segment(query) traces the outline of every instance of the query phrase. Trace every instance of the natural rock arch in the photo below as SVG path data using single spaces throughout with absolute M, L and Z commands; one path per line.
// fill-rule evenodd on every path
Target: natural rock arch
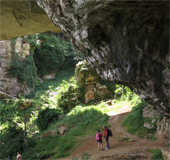
M 143 99 L 147 102 L 155 106 L 155 109 L 166 116 L 170 116 L 169 108 L 169 93 L 170 73 L 169 36 L 169 1 L 142 1 L 136 0 L 132 1 L 98 0 L 36 0 L 39 6 L 46 12 L 49 17 L 68 37 L 76 48 L 83 52 L 88 62 L 100 75 L 105 80 L 112 81 L 129 86 Z

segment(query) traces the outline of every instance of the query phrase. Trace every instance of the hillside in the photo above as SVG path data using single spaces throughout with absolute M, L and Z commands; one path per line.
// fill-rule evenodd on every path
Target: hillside
M 101 150 L 99 151 L 97 147 L 97 143 L 95 139 L 95 135 L 93 136 L 89 136 L 85 137 L 83 142 L 79 144 L 79 146 L 72 152 L 70 156 L 60 159 L 61 160 L 70 160 L 72 159 L 77 160 L 82 158 L 83 154 L 86 158 L 86 154 L 92 156 L 88 159 L 100 160 L 104 160 L 119 159 L 123 160 L 128 159 L 137 159 L 135 160 L 142 159 L 151 159 L 153 153 L 148 150 L 156 149 L 160 148 L 162 150 L 164 157 L 166 160 L 170 159 L 170 149 L 169 147 L 165 147 L 165 145 L 160 143 L 158 140 L 154 141 L 152 141 L 148 139 L 144 139 L 140 138 L 136 135 L 132 135 L 126 132 L 124 128 L 121 126 L 121 122 L 124 117 L 129 113 L 130 109 L 129 107 L 126 111 L 122 113 L 122 111 L 115 113 L 115 115 L 110 115 L 108 123 L 110 124 L 110 129 L 111 129 L 113 133 L 113 138 L 112 136 L 109 140 L 110 144 L 110 149 L 108 150 Z M 130 140 L 121 141 L 117 140 L 121 137 L 128 137 L 129 139 Z M 103 138 L 103 143 L 105 147 L 106 143 Z M 49 160 L 51 159 L 46 159 Z
M 76 81 L 70 77 L 74 75 L 73 70 L 71 68 L 58 73 L 54 80 L 40 82 L 39 86 L 29 95 L 27 95 L 28 100 L 21 96 L 17 100 L 5 101 L 1 102 L 2 106 L 1 109 L 4 113 L 4 119 L 7 118 L 15 123 L 4 123 L 1 134 L 2 138 L 3 148 L 2 156 L 11 154 L 14 159 L 14 154 L 16 149 L 21 151 L 23 158 L 28 160 L 37 159 L 44 159 L 49 160 L 62 158 L 62 160 L 86 160 L 91 159 L 95 160 L 106 159 L 148 159 L 157 160 L 152 156 L 157 155 L 159 160 L 163 160 L 162 153 L 164 154 L 164 159 L 168 159 L 169 157 L 168 153 L 170 144 L 168 130 L 169 120 L 157 113 L 153 107 L 143 101 L 129 88 L 125 86 L 116 84 L 114 88 L 114 93 L 112 98 L 105 96 L 105 99 L 95 100 L 93 96 L 88 104 L 84 104 L 79 100 L 75 98 L 73 99 L 79 92 L 71 93 L 70 91 L 81 89 L 76 86 Z M 108 126 L 113 132 L 113 137 L 110 138 L 110 150 L 98 151 L 97 144 L 95 138 L 95 134 L 99 128 L 103 133 L 102 126 L 104 125 Z M 102 87 L 99 83 L 92 81 L 93 77 L 91 74 L 87 82 L 85 78 L 83 78 L 86 83 L 84 90 L 80 91 L 96 90 L 98 89 L 93 89 L 91 84 L 93 83 L 106 91 L 106 86 Z M 13 143 L 13 145 L 9 145 L 15 137 L 18 143 L 18 139 L 22 141 L 23 148 L 20 148 Z M 83 72 L 87 73 L 87 68 L 83 67 L 79 67 Z M 28 141 L 28 149 L 23 139 L 23 138 Z M 66 131 L 60 132 L 60 128 L 65 128 Z M 9 124 L 8 128 L 4 128 L 6 124 Z M 101 90 L 97 93 L 106 93 Z M 61 105 L 61 102 L 66 102 L 65 105 Z M 105 147 L 106 142 L 102 141 Z M 91 87 L 86 87 L 88 83 Z M 72 101 L 76 99 L 76 104 Z M 24 126 L 16 126 L 16 124 L 22 125 Z M 83 92 L 83 98 L 84 96 L 86 92 Z M 16 115 L 14 115 L 12 111 L 14 111 Z M 6 114 L 6 112 L 10 112 L 10 114 Z M 27 116 L 29 112 L 31 116 Z M 10 150 L 5 149 L 10 147 Z M 75 104 L 72 106 L 69 104 Z

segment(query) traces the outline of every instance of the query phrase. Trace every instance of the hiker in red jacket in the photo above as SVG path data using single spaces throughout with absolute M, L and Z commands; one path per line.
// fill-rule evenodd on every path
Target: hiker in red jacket
M 102 139 L 102 132 L 101 134 L 99 129 L 98 132 L 96 134 L 96 138 L 98 145 L 99 150 L 100 150 L 100 146 L 102 151 L 103 150 Z
M 103 126 L 104 130 L 104 137 L 106 140 L 107 145 L 105 149 L 108 150 L 109 148 L 109 142 L 108 137 L 109 139 L 108 130 L 106 126 Z

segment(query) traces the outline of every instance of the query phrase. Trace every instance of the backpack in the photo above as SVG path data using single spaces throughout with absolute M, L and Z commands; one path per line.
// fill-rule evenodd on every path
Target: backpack
M 97 133 L 96 136 L 96 140 L 100 140 L 100 133 Z
M 112 132 L 109 128 L 108 130 L 108 136 L 111 137 L 113 136 Z

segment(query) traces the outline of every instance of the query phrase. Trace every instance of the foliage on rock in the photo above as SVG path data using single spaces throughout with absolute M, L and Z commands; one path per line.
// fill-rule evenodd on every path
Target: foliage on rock
M 9 72 L 12 76 L 17 77 L 18 81 L 21 83 L 27 83 L 28 86 L 32 88 L 35 87 L 36 83 L 37 83 L 36 78 L 36 69 L 34 63 L 33 56 L 31 55 L 29 55 L 25 58 L 20 58 L 18 54 L 19 53 L 14 53 L 14 55 L 11 62 L 9 63 L 10 67 Z
M 78 87 L 75 80 L 74 81 L 74 77 L 73 77 L 68 81 L 70 82 L 68 82 L 64 80 L 62 81 L 61 88 L 59 88 L 58 93 L 57 99 L 58 103 L 58 106 L 62 109 L 64 113 L 67 113 L 78 104 L 78 100 L 77 95 Z
M 75 88 L 71 86 L 64 92 L 61 93 L 61 96 L 58 101 L 59 101 L 59 105 L 63 105 L 62 107 L 63 109 L 63 106 L 71 108 L 77 105 L 77 104 L 84 103 L 86 104 L 92 101 L 99 101 L 106 98 L 110 97 L 110 98 L 114 96 L 115 84 L 111 82 L 104 82 L 95 70 L 94 70 L 88 65 L 86 61 L 81 61 L 76 65 L 75 74 L 75 81 L 73 81 L 71 82 L 73 86 L 78 86 Z

